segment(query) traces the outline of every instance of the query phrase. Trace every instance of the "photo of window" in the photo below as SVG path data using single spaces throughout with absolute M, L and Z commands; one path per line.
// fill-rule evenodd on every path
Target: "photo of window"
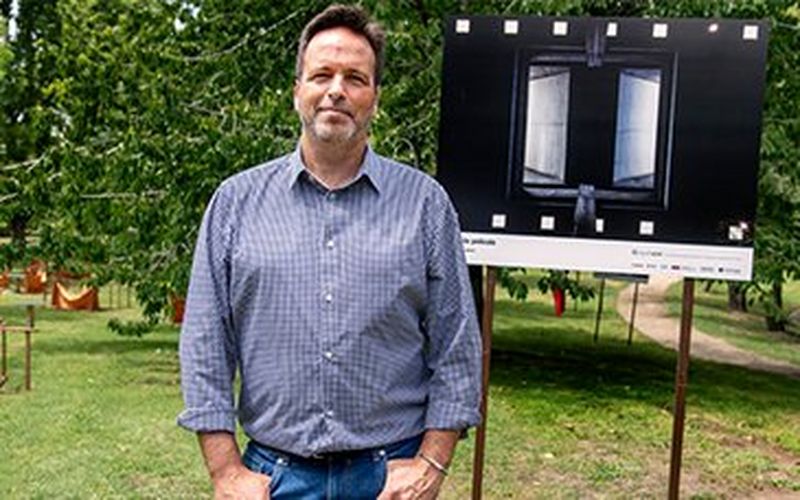
M 531 66 L 528 90 L 527 123 L 525 141 L 525 155 L 523 184 L 563 184 L 565 179 L 569 90 L 569 69 L 564 67 L 550 66 Z
M 626 68 L 619 73 L 619 82 L 614 165 L 614 186 L 626 187 L 653 188 L 656 169 L 656 158 L 661 72 L 656 69 L 642 69 Z
M 669 113 L 671 98 L 669 80 L 674 73 L 674 55 L 667 52 L 650 52 L 631 50 L 615 50 L 594 58 L 577 51 L 555 51 L 546 47 L 523 49 L 519 72 L 525 80 L 517 97 L 517 113 L 525 116 L 516 123 L 524 124 L 524 128 L 511 135 L 513 155 L 509 164 L 513 197 L 532 196 L 557 202 L 577 199 L 580 185 L 591 189 L 594 198 L 613 204 L 634 204 L 664 209 L 668 203 L 665 187 L 670 168 L 669 147 L 672 135 L 672 118 Z

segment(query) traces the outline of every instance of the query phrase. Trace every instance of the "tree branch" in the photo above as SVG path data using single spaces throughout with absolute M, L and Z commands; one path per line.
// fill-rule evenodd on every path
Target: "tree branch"
M 150 198 L 163 197 L 167 192 L 164 190 L 148 190 L 140 193 L 122 192 L 116 192 L 96 193 L 79 195 L 81 199 L 122 199 L 145 198 Z
M 11 171 L 20 169 L 28 167 L 29 170 L 35 168 L 40 163 L 44 156 L 39 156 L 39 157 L 29 160 L 18 163 L 7 165 L 0 167 L 0 171 Z
M 298 9 L 288 16 L 264 29 L 259 31 L 257 35 L 253 36 L 249 33 L 245 34 L 238 42 L 227 48 L 217 52 L 206 54 L 202 54 L 195 56 L 180 56 L 170 55 L 171 58 L 191 62 L 205 61 L 214 60 L 234 52 L 241 48 L 250 41 L 264 36 L 295 17 L 301 13 L 304 9 Z

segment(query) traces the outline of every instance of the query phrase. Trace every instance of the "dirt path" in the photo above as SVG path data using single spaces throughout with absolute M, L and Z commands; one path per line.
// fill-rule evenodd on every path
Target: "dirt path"
M 667 289 L 677 278 L 666 276 L 651 276 L 648 285 L 640 285 L 635 322 L 638 331 L 660 344 L 673 350 L 677 350 L 679 331 L 679 319 L 667 316 L 666 295 Z M 743 366 L 755 370 L 785 374 L 800 379 L 800 368 L 788 363 L 772 359 L 740 349 L 719 338 L 713 337 L 693 327 L 692 331 L 690 352 L 692 357 L 728 364 Z M 620 293 L 616 304 L 617 310 L 627 321 L 630 317 L 630 310 L 632 301 L 634 286 L 630 285 Z

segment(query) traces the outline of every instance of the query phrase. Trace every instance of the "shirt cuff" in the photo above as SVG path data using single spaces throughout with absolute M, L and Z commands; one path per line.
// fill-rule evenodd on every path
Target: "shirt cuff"
M 215 409 L 211 408 L 207 409 L 186 409 L 177 417 L 177 424 L 185 429 L 196 432 L 205 432 L 226 431 L 234 434 L 236 430 L 236 412 L 232 410 Z
M 479 425 L 481 420 L 479 410 L 455 403 L 439 402 L 438 403 L 430 402 L 426 414 L 425 429 L 438 429 L 461 430 Z

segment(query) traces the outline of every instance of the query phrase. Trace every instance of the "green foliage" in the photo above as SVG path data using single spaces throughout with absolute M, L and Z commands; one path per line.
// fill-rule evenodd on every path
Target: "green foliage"
M 594 289 L 591 285 L 587 285 L 570 276 L 568 271 L 554 270 L 549 270 L 537 280 L 537 286 L 540 292 L 544 294 L 557 290 L 561 290 L 568 294 L 571 298 L 581 301 L 587 301 L 592 299 L 595 294 Z
M 519 268 L 497 268 L 497 278 L 500 285 L 508 294 L 510 298 L 520 301 L 524 301 L 527 299 L 529 290 L 526 282 L 518 278 L 515 274 L 525 274 L 525 269 Z
M 511 299 L 523 302 L 527 300 L 529 292 L 529 285 L 531 279 L 535 280 L 535 287 L 543 294 L 548 294 L 555 290 L 562 290 L 575 300 L 588 301 L 595 297 L 595 291 L 592 284 L 582 283 L 567 271 L 555 270 L 546 270 L 533 276 L 528 276 L 525 269 L 517 268 L 497 268 L 497 277 L 499 285 L 508 295 Z
M 123 337 L 128 337 L 133 336 L 140 338 L 145 335 L 154 331 L 155 323 L 150 321 L 122 321 L 117 318 L 113 318 L 108 321 L 107 325 L 108 329 Z
M 13 54 L 6 41 L 8 20 L 0 14 L 0 81 L 4 80 L 8 64 L 10 64 Z
M 270 2 L 263 0 L 185 2 L 156 0 L 44 0 L 20 2 L 19 35 L 14 43 L 0 46 L 0 68 L 7 68 L 0 85 L 0 226 L 10 226 L 17 245 L 0 248 L 0 267 L 34 258 L 44 258 L 54 269 L 90 270 L 97 283 L 113 281 L 133 287 L 148 319 L 155 320 L 168 309 L 169 296 L 185 294 L 197 229 L 208 199 L 222 178 L 293 150 L 299 129 L 291 101 L 296 39 L 306 21 L 330 2 Z M 758 280 L 767 284 L 797 275 L 800 265 L 799 122 L 800 89 L 798 33 L 800 18 L 797 2 L 597 0 L 480 1 L 432 0 L 389 2 L 373 0 L 361 2 L 387 27 L 387 62 L 379 112 L 373 124 L 372 142 L 377 151 L 434 173 L 437 153 L 443 15 L 455 13 L 505 14 L 766 17 L 772 21 L 756 247 Z M 501 284 L 519 298 L 527 296 L 527 285 L 514 282 L 514 275 L 501 273 Z M 575 297 L 590 296 L 565 280 L 565 290 Z M 26 246 L 23 236 L 34 230 L 39 237 L 34 245 Z M 0 14 L 9 15 L 10 0 L 0 0 Z M 548 272 L 547 279 L 554 282 L 565 278 Z

